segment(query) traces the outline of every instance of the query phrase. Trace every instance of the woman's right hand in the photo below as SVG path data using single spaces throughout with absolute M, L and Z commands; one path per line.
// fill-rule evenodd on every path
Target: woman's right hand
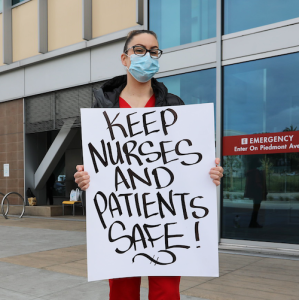
M 77 165 L 76 167 L 77 171 L 74 175 L 75 181 L 77 183 L 81 190 L 86 191 L 89 186 L 90 178 L 90 177 L 87 172 L 84 171 L 84 166 L 82 165 Z

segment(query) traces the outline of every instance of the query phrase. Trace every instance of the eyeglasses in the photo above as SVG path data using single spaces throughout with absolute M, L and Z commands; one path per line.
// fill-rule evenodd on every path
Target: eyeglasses
M 151 57 L 155 59 L 156 59 L 160 58 L 163 53 L 163 51 L 159 49 L 151 49 L 149 50 L 144 47 L 145 46 L 136 45 L 127 49 L 125 52 L 127 54 L 130 49 L 133 49 L 135 55 L 140 56 L 140 57 L 144 56 L 149 52 Z

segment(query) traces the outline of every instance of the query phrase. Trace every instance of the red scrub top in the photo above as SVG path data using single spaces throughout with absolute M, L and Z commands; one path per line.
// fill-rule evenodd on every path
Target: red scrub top
M 131 107 L 123 98 L 119 97 L 119 107 L 122 108 L 131 108 Z M 154 107 L 155 105 L 155 101 L 156 101 L 154 93 L 151 98 L 148 101 L 145 106 L 146 107 Z

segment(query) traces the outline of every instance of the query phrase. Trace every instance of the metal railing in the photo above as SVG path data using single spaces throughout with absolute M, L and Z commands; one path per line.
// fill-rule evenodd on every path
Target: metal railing
M 9 203 L 8 196 L 14 194 L 20 197 L 23 201 L 23 209 L 19 218 L 22 218 L 25 212 L 26 201 L 25 200 L 23 197 L 23 196 L 16 192 L 10 192 L 5 195 L 4 194 L 0 192 L 0 194 L 4 196 L 1 202 L 1 211 L 5 219 L 8 219 L 7 214 L 8 216 L 9 208 Z M 6 212 L 4 208 L 4 203 L 6 199 L 7 205 Z

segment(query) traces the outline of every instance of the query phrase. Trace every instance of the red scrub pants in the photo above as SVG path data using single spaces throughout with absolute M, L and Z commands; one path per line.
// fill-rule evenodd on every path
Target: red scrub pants
M 149 284 L 149 300 L 180 300 L 179 286 L 181 277 L 177 276 L 160 276 L 162 277 L 154 276 L 148 276 Z M 110 300 L 140 300 L 140 291 L 141 277 L 133 277 L 129 278 L 109 279 L 110 291 Z

